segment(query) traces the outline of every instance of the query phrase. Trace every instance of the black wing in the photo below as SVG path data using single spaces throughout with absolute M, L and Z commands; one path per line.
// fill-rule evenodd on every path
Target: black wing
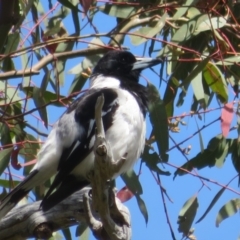
M 113 122 L 113 118 L 114 114 L 118 108 L 117 93 L 114 89 L 109 89 L 96 89 L 88 91 L 73 102 L 68 109 L 64 114 L 65 116 L 72 113 L 74 110 L 74 115 L 76 123 L 86 131 L 79 133 L 79 138 L 75 140 L 70 147 L 64 149 L 59 162 L 58 171 L 53 182 L 50 187 L 48 191 L 44 197 L 42 201 L 41 206 L 45 211 L 49 209 L 76 191 L 82 188 L 88 184 L 88 181 L 83 178 L 80 182 L 81 176 L 74 176 L 70 174 L 76 166 L 84 160 L 89 154 L 93 150 L 93 146 L 90 146 L 90 142 L 95 136 L 95 122 L 94 118 L 95 110 L 95 105 L 98 97 L 103 94 L 105 101 L 103 107 L 102 113 L 103 125 L 106 132 L 111 126 Z M 55 188 L 57 190 L 53 192 Z M 61 119 L 58 121 L 61 122 Z

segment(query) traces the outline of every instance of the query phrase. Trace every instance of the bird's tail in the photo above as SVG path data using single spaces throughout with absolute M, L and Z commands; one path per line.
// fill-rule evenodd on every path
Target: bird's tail
M 23 181 L 8 194 L 1 200 L 0 207 L 0 220 L 20 201 L 23 197 L 27 195 L 32 188 L 39 184 L 39 180 L 41 180 L 38 175 L 39 170 L 33 170 Z

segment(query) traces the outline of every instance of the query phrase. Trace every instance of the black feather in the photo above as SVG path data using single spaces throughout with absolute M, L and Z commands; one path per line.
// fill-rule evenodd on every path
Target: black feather
M 117 93 L 112 89 L 94 89 L 87 92 L 75 101 L 64 114 L 68 114 L 75 110 L 75 119 L 83 128 L 88 130 L 90 126 L 90 121 L 94 119 L 95 109 L 95 105 L 98 97 L 103 94 L 105 101 L 103 107 L 103 112 L 107 113 L 102 117 L 104 129 L 106 132 L 111 126 L 113 121 L 113 117 L 118 107 L 118 102 L 113 103 L 117 98 Z M 59 163 L 58 170 L 59 170 L 54 180 L 49 189 L 45 195 L 43 199 L 44 204 L 48 201 L 49 203 L 50 195 L 53 193 L 54 189 L 62 189 L 63 187 L 58 187 L 63 185 L 66 189 L 65 182 L 69 182 L 69 178 L 72 179 L 70 174 L 74 169 L 74 168 L 82 162 L 93 150 L 93 146 L 90 146 L 90 142 L 95 136 L 95 122 L 90 130 L 90 134 L 87 135 L 88 131 L 86 131 L 82 134 L 79 137 L 69 148 L 64 149 L 61 157 Z M 63 192 L 62 195 L 66 198 L 71 190 L 69 188 L 69 191 Z

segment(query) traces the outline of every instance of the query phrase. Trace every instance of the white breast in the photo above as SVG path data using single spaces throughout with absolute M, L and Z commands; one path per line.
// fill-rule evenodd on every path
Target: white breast
M 90 84 L 91 88 L 115 88 L 118 93 L 119 97 L 119 107 L 117 111 L 115 116 L 113 125 L 106 133 L 106 138 L 111 142 L 113 153 L 115 159 L 119 159 L 127 153 L 127 159 L 126 163 L 122 169 L 122 173 L 128 170 L 140 156 L 144 149 L 145 141 L 146 129 L 146 125 L 145 120 L 141 112 L 138 104 L 135 98 L 132 94 L 127 91 L 119 88 L 120 82 L 117 78 L 102 76 L 101 75 L 90 80 Z M 114 130 L 117 129 L 117 131 Z
M 122 167 L 119 173 L 114 176 L 114 178 L 127 171 L 132 168 L 134 164 L 141 154 L 144 149 L 145 142 L 146 128 L 145 120 L 141 112 L 138 104 L 135 98 L 128 91 L 120 89 L 115 89 L 118 93 L 119 97 L 118 99 L 119 107 L 116 112 L 114 117 L 112 126 L 106 131 L 106 139 L 111 145 L 114 160 L 118 160 L 127 154 L 125 163 Z M 86 176 L 88 172 L 92 169 L 94 161 L 94 156 L 93 152 L 88 155 L 86 159 L 79 164 L 72 172 L 72 174 L 79 177 Z M 95 137 L 94 136 L 89 146 L 93 146 Z
M 127 154 L 126 161 L 121 170 L 121 173 L 125 172 L 131 168 L 136 161 L 140 156 L 144 148 L 145 142 L 146 129 L 146 125 L 145 120 L 137 102 L 135 98 L 128 91 L 119 89 L 118 91 L 119 99 L 119 107 L 116 112 L 112 126 L 107 130 L 106 134 L 106 138 L 111 144 L 113 154 L 115 161 Z

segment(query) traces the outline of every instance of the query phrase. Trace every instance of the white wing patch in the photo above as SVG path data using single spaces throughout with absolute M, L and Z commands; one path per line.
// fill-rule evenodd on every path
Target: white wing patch
M 41 184 L 41 177 L 46 180 L 56 173 L 58 168 L 59 162 L 64 148 L 70 147 L 73 143 L 83 132 L 83 128 L 76 123 L 74 115 L 75 111 L 69 112 L 71 113 L 66 113 L 54 124 L 53 128 L 45 142 L 42 146 L 38 154 L 37 158 L 37 162 L 33 168 L 32 171 L 36 169 L 39 171 L 38 178 L 40 182 L 36 184 Z

